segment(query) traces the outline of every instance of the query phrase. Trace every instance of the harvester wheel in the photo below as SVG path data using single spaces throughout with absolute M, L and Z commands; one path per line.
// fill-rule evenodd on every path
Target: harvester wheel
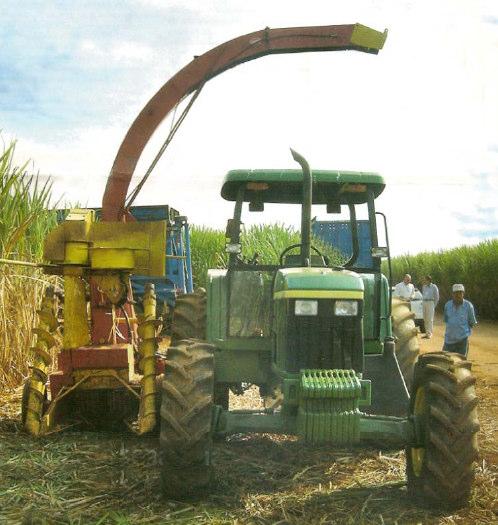
M 479 428 L 476 408 L 478 400 L 474 388 L 475 379 L 471 371 L 471 364 L 458 354 L 442 352 L 422 354 L 416 366 L 409 413 L 416 418 L 421 447 L 406 447 L 408 491 L 415 497 L 428 504 L 450 509 L 461 507 L 468 503 L 474 477 L 474 462 L 478 456 L 477 435 Z
M 190 294 L 181 294 L 176 298 L 172 321 L 171 338 L 173 346 L 181 340 L 190 339 L 195 339 L 204 340 L 206 337 L 206 291 L 201 288 Z
M 214 382 L 214 370 L 213 345 L 188 339 L 169 348 L 162 384 L 160 447 L 161 476 L 164 495 L 175 498 L 187 498 L 196 496 L 205 489 L 211 480 L 212 472 L 210 454 L 212 441 L 211 428 Z
M 395 338 L 395 350 L 397 359 L 408 390 L 410 390 L 413 379 L 413 370 L 419 354 L 419 342 L 417 336 L 418 331 L 415 325 L 414 319 L 415 315 L 410 309 L 408 302 L 393 297 L 392 304 L 392 320 L 393 334 Z

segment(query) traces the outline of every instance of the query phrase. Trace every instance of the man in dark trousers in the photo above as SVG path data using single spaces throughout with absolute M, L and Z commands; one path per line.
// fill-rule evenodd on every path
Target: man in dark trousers
M 446 303 L 444 309 L 444 319 L 446 324 L 446 328 L 443 351 L 455 352 L 467 357 L 468 349 L 468 339 L 471 333 L 472 327 L 477 324 L 473 304 L 463 298 L 465 290 L 463 284 L 454 284 L 452 288 L 453 299 Z

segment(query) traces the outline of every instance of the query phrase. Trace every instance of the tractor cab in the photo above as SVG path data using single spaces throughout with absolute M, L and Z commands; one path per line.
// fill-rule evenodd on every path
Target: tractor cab
M 312 176 L 298 169 L 274 170 L 233 170 L 226 175 L 221 191 L 222 198 L 235 202 L 233 217 L 227 223 L 226 235 L 229 258 L 227 277 L 230 281 L 229 292 L 228 337 L 243 333 L 271 336 L 270 319 L 278 308 L 272 308 L 271 304 L 275 300 L 293 296 L 298 299 L 296 308 L 315 308 L 313 300 L 307 305 L 306 298 L 341 296 L 343 300 L 355 298 L 357 307 L 344 302 L 344 308 L 354 308 L 364 319 L 365 353 L 382 353 L 382 340 L 388 335 L 386 323 L 379 320 L 381 309 L 387 306 L 388 301 L 381 299 L 383 287 L 387 290 L 387 284 L 380 274 L 380 256 L 388 253 L 387 247 L 378 245 L 377 224 L 374 200 L 383 190 L 385 185 L 382 177 L 375 173 L 314 170 Z M 264 211 L 265 204 L 296 204 L 301 206 L 301 242 L 286 247 L 272 264 L 259 264 L 257 254 L 249 260 L 242 256 L 241 228 L 244 203 L 248 203 L 249 211 Z M 325 243 L 318 247 L 313 245 L 312 230 L 315 240 L 320 240 L 321 227 L 311 217 L 311 205 L 323 205 L 328 213 L 338 214 L 345 209 L 349 214 L 349 221 L 341 221 L 341 243 L 331 247 L 336 250 L 349 243 L 349 253 L 339 261 L 331 261 L 321 250 Z M 357 220 L 357 208 L 367 206 L 368 220 Z M 242 317 L 245 321 L 232 321 L 235 317 Z M 250 328 L 240 330 L 239 323 Z M 246 297 L 241 306 L 240 297 Z M 259 315 L 265 323 L 260 323 Z M 238 327 L 230 330 L 233 325 Z
M 385 185 L 382 176 L 372 173 L 315 170 L 309 184 L 303 184 L 303 172 L 299 170 L 234 170 L 226 175 L 221 192 L 223 199 L 235 202 L 234 217 L 228 221 L 226 233 L 227 241 L 227 250 L 230 255 L 230 267 L 240 267 L 243 262 L 238 256 L 241 251 L 240 240 L 241 218 L 244 202 L 249 203 L 249 212 L 262 212 L 266 203 L 289 204 L 300 204 L 302 208 L 301 215 L 301 231 L 303 238 L 301 244 L 287 247 L 281 255 L 280 260 L 274 262 L 280 267 L 311 266 L 328 266 L 327 258 L 316 248 L 310 242 L 312 224 L 311 217 L 311 205 L 325 205 L 328 213 L 340 213 L 344 205 L 349 211 L 352 252 L 348 260 L 344 262 L 344 268 L 351 268 L 356 263 L 360 253 L 356 207 L 362 204 L 368 204 L 370 231 L 370 239 L 377 241 L 374 200 L 383 190 Z M 300 247 L 300 256 L 288 253 Z M 379 268 L 379 258 L 371 270 Z M 303 253 L 310 249 L 312 253 Z
M 233 217 L 228 220 L 226 232 L 226 250 L 229 255 L 228 268 L 224 270 L 210 270 L 208 274 L 207 340 L 219 350 L 215 355 L 215 382 L 232 387 L 240 382 L 257 384 L 263 392 L 281 391 L 283 398 L 282 412 L 296 415 L 298 384 L 305 370 L 350 370 L 362 378 L 361 397 L 368 400 L 366 411 L 377 409 L 380 403 L 385 414 L 398 415 L 406 409 L 407 393 L 394 357 L 386 368 L 385 349 L 393 346 L 390 319 L 389 281 L 381 274 L 381 257 L 388 255 L 388 246 L 379 246 L 374 199 L 384 190 L 384 179 L 376 173 L 348 172 L 316 170 L 312 174 L 305 160 L 297 154 L 292 153 L 303 169 L 299 170 L 233 170 L 226 175 L 221 192 L 223 198 L 235 203 Z M 249 203 L 249 211 L 263 211 L 267 203 L 301 205 L 301 242 L 285 247 L 275 261 L 259 263 L 257 256 L 245 256 L 241 231 L 244 203 Z M 350 254 L 340 262 L 330 260 L 312 240 L 312 205 L 324 205 L 328 213 L 349 212 Z M 391 399 L 371 398 L 369 385 L 378 374 L 387 374 L 388 367 L 394 379 L 392 391 L 386 395 Z M 360 256 L 364 251 L 358 225 L 368 227 L 369 253 L 368 267 L 358 267 Z M 368 219 L 360 222 L 356 219 L 359 206 L 367 207 Z

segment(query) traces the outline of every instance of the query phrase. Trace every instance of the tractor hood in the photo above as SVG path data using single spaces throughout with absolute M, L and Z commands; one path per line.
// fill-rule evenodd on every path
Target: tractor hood
M 359 275 L 353 272 L 345 270 L 340 271 L 327 268 L 290 268 L 279 270 L 276 277 L 274 292 L 274 299 L 297 298 L 332 298 L 355 299 L 363 299 L 364 291 L 364 287 L 363 282 Z

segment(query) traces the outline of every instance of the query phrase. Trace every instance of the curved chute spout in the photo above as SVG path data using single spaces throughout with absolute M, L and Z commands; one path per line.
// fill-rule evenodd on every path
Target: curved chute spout
M 106 221 L 120 221 L 126 213 L 125 205 L 128 189 L 138 161 L 151 136 L 160 124 L 177 105 L 187 96 L 202 87 L 207 81 L 223 72 L 240 64 L 266 55 L 317 51 L 354 50 L 376 54 L 382 48 L 388 32 L 381 33 L 360 24 L 340 25 L 272 29 L 268 28 L 230 40 L 197 57 L 164 84 L 145 106 L 130 127 L 119 149 L 106 185 L 102 206 L 102 218 Z

